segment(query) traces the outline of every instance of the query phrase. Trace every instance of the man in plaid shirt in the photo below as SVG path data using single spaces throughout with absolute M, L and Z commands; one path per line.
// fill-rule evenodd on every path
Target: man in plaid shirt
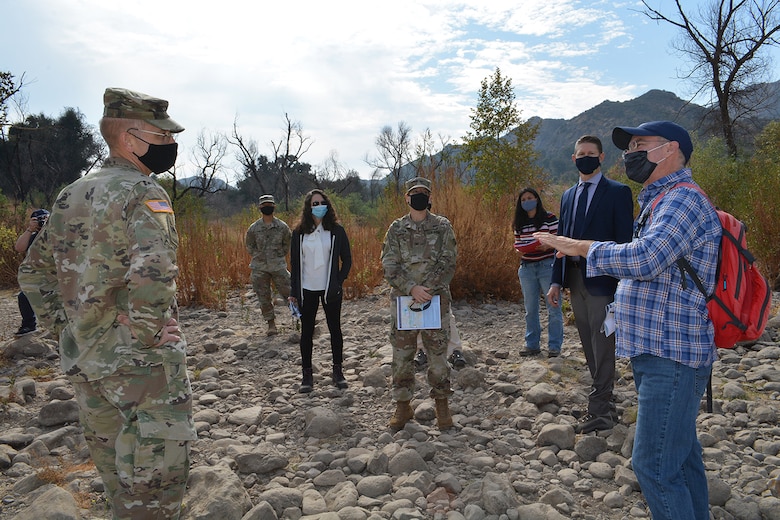
M 580 240 L 540 233 L 539 240 L 556 248 L 560 254 L 583 256 L 587 258 L 587 276 L 608 275 L 621 279 L 615 297 L 616 355 L 631 359 L 639 405 L 632 459 L 632 465 L 649 506 L 654 520 L 686 518 L 700 520 L 709 519 L 708 492 L 701 447 L 696 434 L 696 418 L 716 354 L 713 326 L 709 318 L 704 297 L 690 278 L 683 284 L 682 274 L 675 261 L 685 255 L 710 293 L 714 290 L 718 249 L 721 237 L 721 226 L 715 210 L 706 197 L 692 187 L 683 186 L 668 192 L 679 182 L 693 183 L 691 170 L 687 167 L 693 148 L 689 133 L 676 123 L 655 120 L 636 127 L 618 127 L 613 130 L 612 141 L 623 153 L 627 177 L 644 185 L 638 197 L 641 210 L 636 222 L 633 242 L 624 244 Z

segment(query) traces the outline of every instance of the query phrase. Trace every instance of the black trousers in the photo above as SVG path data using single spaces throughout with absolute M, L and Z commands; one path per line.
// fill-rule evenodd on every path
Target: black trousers
M 341 365 L 343 361 L 343 336 L 341 328 L 341 316 L 342 298 L 335 301 L 324 302 L 325 291 L 310 291 L 303 288 L 303 303 L 300 308 L 301 316 L 301 332 L 300 345 L 302 368 L 312 368 L 313 335 L 316 315 L 321 302 L 325 315 L 327 324 L 331 337 L 330 341 L 333 361 L 333 365 Z
M 22 320 L 21 328 L 25 328 L 36 329 L 36 316 L 32 307 L 28 299 L 24 293 L 20 291 L 17 297 L 18 301 L 18 304 Z
M 615 333 L 608 337 L 600 330 L 606 315 L 606 306 L 614 300 L 614 295 L 602 296 L 596 296 L 589 294 L 585 286 L 581 269 L 567 266 L 572 308 L 574 312 L 576 324 L 589 370 L 592 377 L 592 386 L 589 396 L 588 413 L 599 416 L 609 414 L 614 410 L 613 392 L 615 373 Z

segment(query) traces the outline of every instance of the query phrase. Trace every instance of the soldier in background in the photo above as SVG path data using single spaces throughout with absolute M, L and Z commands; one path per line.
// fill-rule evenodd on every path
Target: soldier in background
M 104 114 L 99 127 L 110 153 L 101 169 L 72 183 L 60 192 L 48 221 L 21 264 L 18 278 L 41 322 L 59 341 L 62 370 L 73 384 L 85 437 L 103 484 L 114 519 L 178 519 L 189 471 L 189 445 L 196 437 L 192 415 L 191 389 L 186 370 L 186 343 L 178 330 L 176 292 L 178 238 L 170 197 L 149 174 L 163 172 L 173 167 L 178 153 L 174 135 L 185 129 L 167 115 L 168 102 L 126 89 L 108 88 L 104 94 Z
M 391 297 L 411 296 L 416 304 L 427 304 L 437 294 L 440 298 L 441 328 L 424 330 L 397 330 L 397 305 L 391 304 L 392 320 L 390 338 L 393 349 L 393 398 L 396 402 L 396 410 L 388 425 L 393 429 L 399 430 L 414 416 L 410 403 L 414 395 L 415 377 L 415 366 L 414 359 L 417 346 L 417 335 L 421 334 L 424 347 L 427 351 L 429 360 L 427 378 L 431 387 L 430 396 L 435 399 L 437 424 L 440 429 L 450 428 L 453 424 L 448 405 L 448 398 L 452 393 L 450 386 L 450 369 L 445 357 L 449 338 L 450 305 L 451 299 L 449 284 L 455 272 L 457 250 L 455 237 L 451 224 L 446 218 L 432 213 L 427 209 L 431 198 L 431 181 L 423 178 L 414 178 L 406 182 L 406 202 L 411 208 L 409 213 L 393 222 L 386 233 L 382 251 L 382 261 L 385 277 L 392 288 Z
M 252 224 L 247 231 L 245 241 L 247 250 L 252 257 L 250 267 L 252 271 L 251 278 L 253 288 L 258 298 L 262 314 L 268 325 L 267 335 L 271 336 L 277 334 L 271 285 L 272 280 L 276 289 L 286 301 L 290 295 L 290 274 L 287 268 L 286 255 L 290 251 L 291 231 L 287 224 L 273 215 L 275 208 L 275 201 L 273 195 L 264 195 L 259 198 L 260 210 L 263 216 Z
M 18 238 L 14 247 L 17 252 L 25 254 L 48 219 L 49 215 L 49 211 L 42 209 L 37 209 L 31 213 L 27 229 Z M 17 337 L 32 333 L 37 330 L 37 321 L 35 313 L 24 292 L 20 291 L 17 297 L 18 301 L 18 305 L 22 319 L 22 323 L 16 334 Z

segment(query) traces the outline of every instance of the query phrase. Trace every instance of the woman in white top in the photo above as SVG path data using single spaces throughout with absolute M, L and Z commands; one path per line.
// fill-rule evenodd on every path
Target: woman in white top
M 331 348 L 333 360 L 333 384 L 342 390 L 348 387 L 342 371 L 343 355 L 343 335 L 341 329 L 342 284 L 347 277 L 352 263 L 349 243 L 345 230 L 337 221 L 338 217 L 327 196 L 323 191 L 316 189 L 306 194 L 300 220 L 293 230 L 291 244 L 291 292 L 290 301 L 298 304 L 301 314 L 301 333 L 300 344 L 303 377 L 299 393 L 311 393 L 313 386 L 312 353 L 315 318 L 321 301 L 331 337 Z

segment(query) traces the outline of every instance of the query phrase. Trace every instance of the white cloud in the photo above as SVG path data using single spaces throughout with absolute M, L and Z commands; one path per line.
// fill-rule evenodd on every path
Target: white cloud
M 14 47 L 6 67 L 18 75 L 24 72 L 38 81 L 28 89 L 30 111 L 58 114 L 64 106 L 78 106 L 94 124 L 101 116 L 101 95 L 106 86 L 122 86 L 170 99 L 170 114 L 188 128 L 179 143 L 191 148 L 200 129 L 230 133 L 236 115 L 241 132 L 257 141 L 261 151 L 270 155 L 269 141 L 278 139 L 287 112 L 315 142 L 304 161 L 319 165 L 334 149 L 345 164 L 367 177 L 371 171 L 362 159 L 375 151 L 374 141 L 382 126 L 406 121 L 417 135 L 427 129 L 457 140 L 468 131 L 470 110 L 476 103 L 480 82 L 498 67 L 512 80 L 523 116 L 572 117 L 606 99 L 623 100 L 640 94 L 650 72 L 628 68 L 613 59 L 613 53 L 629 52 L 640 25 L 635 13 L 606 2 L 527 0 L 398 0 L 392 3 L 351 0 L 280 2 L 137 0 L 131 4 L 93 0 L 26 0 L 6 9 L 0 27 L 2 33 L 31 43 Z

